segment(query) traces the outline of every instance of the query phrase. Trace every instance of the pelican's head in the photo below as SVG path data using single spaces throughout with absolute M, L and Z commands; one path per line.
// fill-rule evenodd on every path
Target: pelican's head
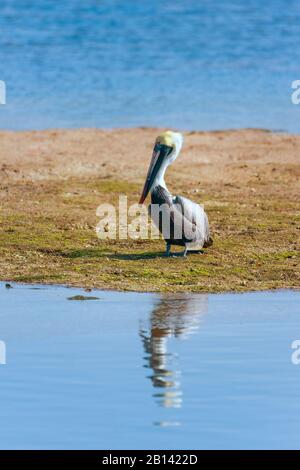
M 167 166 L 174 161 L 177 157 L 181 149 L 183 142 L 183 138 L 182 134 L 176 132 L 170 131 L 166 131 L 158 136 L 156 139 L 150 164 L 145 183 L 142 194 L 140 200 L 140 204 L 142 204 L 146 198 L 154 183 L 159 174 L 163 174 Z

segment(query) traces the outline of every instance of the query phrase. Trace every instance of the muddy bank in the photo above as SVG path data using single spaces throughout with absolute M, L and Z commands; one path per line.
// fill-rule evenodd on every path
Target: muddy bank
M 166 181 L 171 191 L 204 203 L 210 219 L 214 245 L 202 255 L 193 254 L 186 259 L 167 259 L 162 256 L 164 245 L 163 241 L 130 240 L 100 241 L 94 232 L 97 222 L 96 207 L 103 202 L 117 203 L 120 193 L 129 196 L 129 203 L 138 201 L 153 145 L 158 129 L 99 130 L 88 129 L 83 130 L 53 130 L 38 132 L 0 132 L 0 152 L 1 254 L 0 279 L 13 281 L 74 284 L 91 287 L 149 291 L 203 291 L 208 292 L 253 290 L 288 287 L 299 287 L 299 248 L 300 220 L 299 188 L 300 164 L 300 136 L 273 133 L 261 130 L 250 130 L 207 132 L 186 132 L 183 150 L 177 161 L 167 172 Z

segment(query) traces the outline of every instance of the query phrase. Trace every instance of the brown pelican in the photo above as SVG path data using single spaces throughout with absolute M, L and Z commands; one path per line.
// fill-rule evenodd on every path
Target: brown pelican
M 212 244 L 212 239 L 210 235 L 208 219 L 207 215 L 201 206 L 188 199 L 181 196 L 172 196 L 166 186 L 164 179 L 165 172 L 168 166 L 176 159 L 180 152 L 183 141 L 183 136 L 179 133 L 171 131 L 167 131 L 157 137 L 154 148 L 152 157 L 140 201 L 140 205 L 144 202 L 149 192 L 151 193 L 151 203 L 149 206 L 149 213 L 154 223 L 159 229 L 163 236 L 166 242 L 166 255 L 170 256 L 171 245 L 175 245 L 184 246 L 184 252 L 178 253 L 185 257 L 188 251 L 197 251 Z

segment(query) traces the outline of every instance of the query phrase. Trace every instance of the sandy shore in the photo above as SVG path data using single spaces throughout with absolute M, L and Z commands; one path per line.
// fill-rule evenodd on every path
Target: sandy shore
M 210 219 L 214 245 L 203 255 L 190 255 L 187 260 L 167 259 L 162 256 L 165 244 L 161 241 L 99 241 L 95 232 L 97 206 L 104 202 L 116 202 L 120 193 L 129 195 L 129 202 L 137 202 L 151 155 L 154 140 L 160 129 L 139 129 L 121 130 L 57 130 L 25 132 L 0 132 L 1 263 L 0 276 L 2 280 L 73 284 L 91 287 L 159 291 L 204 291 L 208 292 L 293 287 L 300 287 L 299 264 L 300 209 L 299 194 L 300 156 L 300 137 L 257 130 L 206 132 L 186 132 L 183 150 L 177 161 L 168 171 L 166 180 L 171 191 L 205 204 Z

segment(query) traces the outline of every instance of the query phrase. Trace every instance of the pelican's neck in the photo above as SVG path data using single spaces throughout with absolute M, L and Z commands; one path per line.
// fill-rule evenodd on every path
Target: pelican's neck
M 154 180 L 152 185 L 151 192 L 158 186 L 160 186 L 164 188 L 165 190 L 169 192 L 164 179 L 165 173 L 169 163 L 168 161 L 164 161 L 162 165 L 157 174 Z
M 166 185 L 165 180 L 164 178 L 167 167 L 172 163 L 173 163 L 179 154 L 181 149 L 181 143 L 180 146 L 176 148 L 175 149 L 169 157 L 163 161 L 161 166 L 153 182 L 150 192 L 152 192 L 155 187 L 160 186 L 163 188 L 170 194 Z

